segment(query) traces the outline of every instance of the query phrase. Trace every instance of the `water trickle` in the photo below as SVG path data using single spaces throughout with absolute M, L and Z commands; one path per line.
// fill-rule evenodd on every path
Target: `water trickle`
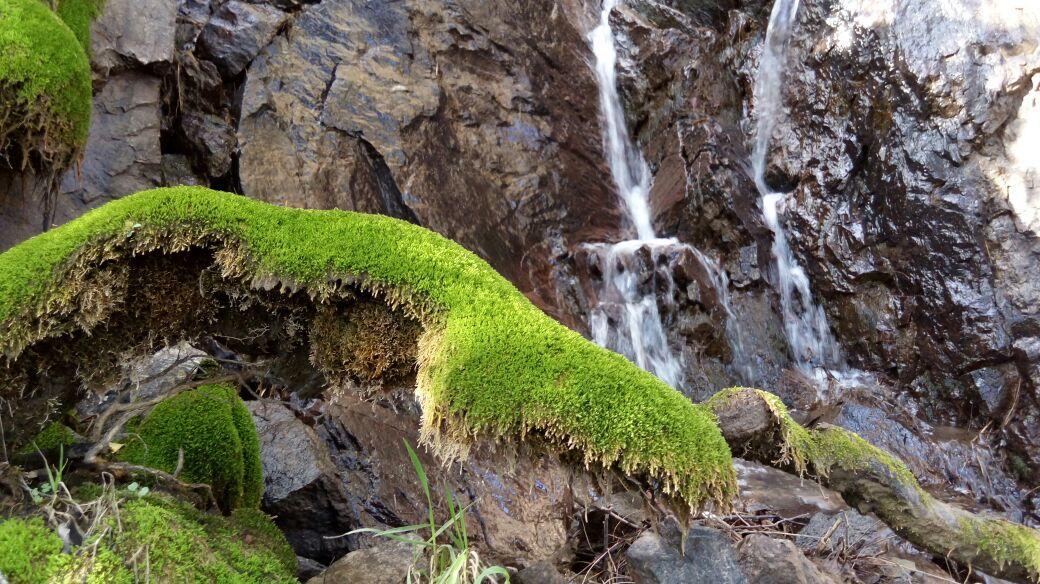
M 616 72 L 617 55 L 614 34 L 609 21 L 611 12 L 619 4 L 619 0 L 604 0 L 599 23 L 590 35 L 591 47 L 596 60 L 595 71 L 598 84 L 600 109 L 603 120 L 603 137 L 609 165 L 618 193 L 623 200 L 626 212 L 639 240 L 652 240 L 656 238 L 650 217 L 649 194 L 651 183 L 651 173 L 642 153 L 634 146 L 628 131 L 617 87 Z
M 682 363 L 669 346 L 662 312 L 668 312 L 675 307 L 677 288 L 674 276 L 675 264 L 685 255 L 692 256 L 704 270 L 718 300 L 726 314 L 726 333 L 733 352 L 736 367 L 741 373 L 753 371 L 746 361 L 741 335 L 729 304 L 728 279 L 717 263 L 700 251 L 675 239 L 658 238 L 652 226 L 649 199 L 651 184 L 651 172 L 641 152 L 635 147 L 629 134 L 617 88 L 616 68 L 618 55 L 609 16 L 620 0 L 604 0 L 598 26 L 588 35 L 595 60 L 595 68 L 603 126 L 603 141 L 612 177 L 624 207 L 630 228 L 635 231 L 635 238 L 615 244 L 587 244 L 591 260 L 602 272 L 602 283 L 589 317 L 590 330 L 596 343 L 620 353 L 674 387 L 680 387 L 683 380 Z
M 768 149 L 774 128 L 782 113 L 782 88 L 787 59 L 787 49 L 799 6 L 799 0 L 776 0 L 772 8 L 755 84 L 756 132 L 752 157 L 753 178 L 761 197 L 760 202 L 765 222 L 773 233 L 772 252 L 777 280 L 774 284 L 779 294 L 786 336 L 796 363 L 802 370 L 811 371 L 820 368 L 842 371 L 846 369 L 840 350 L 831 332 L 822 308 L 813 299 L 807 274 L 792 253 L 780 214 L 787 193 L 773 192 L 765 182 Z

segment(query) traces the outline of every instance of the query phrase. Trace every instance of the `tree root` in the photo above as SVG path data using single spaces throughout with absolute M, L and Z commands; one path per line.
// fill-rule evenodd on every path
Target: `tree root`
M 1040 582 L 1040 532 L 1005 520 L 972 513 L 935 499 L 923 489 L 904 463 L 849 431 L 828 424 L 809 430 L 793 422 L 779 398 L 761 390 L 738 388 L 720 392 L 706 402 L 715 413 L 724 436 L 734 452 L 768 465 L 806 475 L 841 494 L 848 503 L 863 512 L 872 512 L 898 534 L 922 549 L 996 577 L 1022 583 Z

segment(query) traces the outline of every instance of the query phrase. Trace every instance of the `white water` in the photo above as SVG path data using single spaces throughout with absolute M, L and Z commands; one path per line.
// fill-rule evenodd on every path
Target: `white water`
M 780 215 L 786 193 L 773 192 L 765 182 L 768 148 L 776 124 L 782 113 L 782 87 L 787 58 L 786 51 L 799 6 L 799 0 L 776 0 L 771 13 L 755 85 L 756 132 L 752 160 L 753 178 L 761 197 L 760 201 L 765 222 L 774 234 L 772 252 L 777 278 L 776 287 L 779 294 L 786 336 L 796 363 L 803 370 L 817 373 L 819 368 L 841 371 L 846 369 L 840 350 L 831 332 L 822 308 L 814 302 L 808 277 L 793 255 Z
M 617 89 L 616 72 L 617 55 L 614 36 L 609 20 L 612 10 L 619 4 L 619 0 L 604 0 L 599 25 L 589 34 L 593 53 L 596 58 L 595 71 L 598 84 L 600 109 L 603 120 L 603 138 L 609 165 L 617 190 L 623 201 L 629 219 L 636 232 L 637 239 L 647 241 L 657 239 L 650 219 L 649 197 L 651 173 L 642 153 L 634 147 L 628 131 L 623 109 Z
M 674 387 L 680 387 L 683 380 L 681 360 L 670 349 L 660 307 L 671 308 L 677 291 L 671 264 L 684 253 L 692 253 L 706 270 L 726 313 L 727 338 L 733 349 L 735 366 L 742 373 L 753 371 L 746 363 L 746 355 L 738 328 L 729 305 L 728 279 L 717 263 L 698 250 L 674 239 L 658 238 L 652 226 L 649 199 L 651 184 L 651 172 L 641 152 L 635 147 L 629 134 L 617 88 L 616 70 L 617 58 L 614 34 L 609 21 L 612 10 L 619 4 L 619 0 L 604 0 L 599 24 L 588 36 L 594 56 L 601 114 L 603 118 L 603 141 L 610 170 L 635 238 L 612 245 L 592 244 L 588 246 L 602 271 L 602 287 L 597 292 L 597 303 L 590 312 L 589 323 L 594 342 L 620 353 Z

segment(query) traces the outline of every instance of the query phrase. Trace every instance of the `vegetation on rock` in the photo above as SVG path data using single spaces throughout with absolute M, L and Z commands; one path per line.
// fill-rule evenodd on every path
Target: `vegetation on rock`
M 256 286 L 304 289 L 319 302 L 332 298 L 346 286 L 357 286 L 418 318 L 424 328 L 419 344 L 417 396 L 423 407 L 423 436 L 446 458 L 461 456 L 474 434 L 507 435 L 541 434 L 554 444 L 584 455 L 585 462 L 619 466 L 624 472 L 658 479 L 663 490 L 696 507 L 710 500 L 728 502 L 736 488 L 729 450 L 707 408 L 696 404 L 617 354 L 598 347 L 545 315 L 486 263 L 445 237 L 393 218 L 346 212 L 285 209 L 194 186 L 143 192 L 106 205 L 62 227 L 36 237 L 0 255 L 0 348 L 13 359 L 28 345 L 68 328 L 83 287 L 75 281 L 98 258 L 157 250 L 178 250 L 204 245 L 216 248 L 216 261 L 226 277 L 237 276 Z
M 92 94 L 90 66 L 81 42 L 65 23 L 40 0 L 0 0 L 0 120 L 0 155 L 8 164 L 15 163 L 25 166 L 36 162 L 61 168 L 70 163 L 85 144 L 89 127 Z M 85 26 L 81 20 L 88 17 L 87 0 L 69 0 L 65 15 L 83 35 L 89 35 L 89 21 Z
M 224 510 L 258 507 L 262 496 L 263 484 L 259 442 L 250 413 L 233 388 L 225 385 L 206 385 L 177 394 L 159 403 L 137 427 L 120 454 L 127 461 L 172 473 L 180 467 L 181 477 L 190 482 L 209 484 Z

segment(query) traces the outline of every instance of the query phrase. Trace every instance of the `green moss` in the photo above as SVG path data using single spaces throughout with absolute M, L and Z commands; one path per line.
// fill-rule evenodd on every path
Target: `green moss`
M 291 565 L 287 561 L 288 544 L 266 516 L 257 511 L 240 512 L 229 518 L 202 513 L 191 506 L 162 497 L 151 496 L 126 503 L 121 511 L 122 531 L 115 534 L 111 547 L 120 557 L 128 558 L 143 547 L 147 549 L 152 576 L 156 581 L 190 583 L 217 582 L 231 584 L 242 583 L 295 582 L 296 562 L 293 555 Z
M 135 580 L 133 574 L 125 565 L 122 557 L 104 545 L 99 545 L 95 553 L 87 553 L 86 548 L 80 548 L 80 554 L 57 554 L 51 558 L 52 571 L 47 584 L 134 584 Z
M 182 449 L 184 462 L 180 477 L 187 481 L 209 484 L 222 507 L 229 510 L 242 506 L 259 507 L 263 486 L 258 440 L 251 416 L 234 390 L 224 385 L 207 385 L 178 394 L 157 405 L 142 422 L 120 452 L 124 460 L 170 472 L 176 470 Z
M 104 0 L 59 0 L 56 10 L 57 14 L 73 33 L 76 37 L 84 51 L 89 55 L 91 47 L 91 24 L 101 13 L 104 6 Z
M 988 554 L 1001 564 L 1019 563 L 1027 569 L 1031 577 L 1040 581 L 1040 538 L 1034 530 L 1019 524 L 997 519 L 964 518 L 960 521 L 961 529 L 967 541 L 973 541 L 981 552 Z
M 46 527 L 42 519 L 32 518 L 27 520 L 17 519 L 9 519 L 0 523 L 0 574 L 4 575 L 11 584 L 36 584 L 47 581 L 54 568 L 51 559 L 62 552 L 63 543 L 53 531 Z
M 658 478 L 665 489 L 695 506 L 712 499 L 726 501 L 736 492 L 730 452 L 708 408 L 694 404 L 661 381 L 616 354 L 595 345 L 549 318 L 483 261 L 441 235 L 391 218 L 346 212 L 285 209 L 195 186 L 144 192 L 116 201 L 0 255 L 0 347 L 12 355 L 41 335 L 37 314 L 53 313 L 59 306 L 71 306 L 75 286 L 66 280 L 74 256 L 85 259 L 105 245 L 146 249 L 218 238 L 226 249 L 220 257 L 228 272 L 306 287 L 317 297 L 334 292 L 338 282 L 355 282 L 418 317 L 425 327 L 419 348 L 418 397 L 423 406 L 423 433 L 444 455 L 458 454 L 475 432 L 499 435 L 541 432 L 559 445 L 583 453 L 587 463 L 616 464 L 626 472 Z
M 231 517 L 202 513 L 190 505 L 162 496 L 153 495 L 145 498 L 132 498 L 121 506 L 118 520 L 113 516 L 108 519 L 108 528 L 101 540 L 91 541 L 67 554 L 62 553 L 62 541 L 38 517 L 25 520 L 13 519 L 0 523 L 0 572 L 12 584 L 129 584 L 141 580 L 147 568 L 153 582 L 203 583 L 220 582 L 230 584 L 295 582 L 296 558 L 288 543 L 269 517 L 255 509 L 237 509 Z
M 263 494 L 264 485 L 262 465 L 260 455 L 260 444 L 255 425 L 250 412 L 242 400 L 235 395 L 231 405 L 232 422 L 241 442 L 243 467 L 242 482 L 242 496 L 240 507 L 251 509 L 259 508 Z
M 51 422 L 46 426 L 25 446 L 19 451 L 23 454 L 30 454 L 36 452 L 37 448 L 41 451 L 46 452 L 53 450 L 57 450 L 60 446 L 68 446 L 74 443 L 76 437 L 74 432 L 66 426 L 58 422 Z
M 834 467 L 853 472 L 880 467 L 904 484 L 923 492 L 914 475 L 902 461 L 881 449 L 874 446 L 856 434 L 842 428 L 831 426 L 809 430 L 797 423 L 791 416 L 786 406 L 777 395 L 761 390 L 737 387 L 718 392 L 704 403 L 710 408 L 724 402 L 739 393 L 752 391 L 766 403 L 775 419 L 780 433 L 779 440 L 782 462 L 790 462 L 798 472 L 812 471 L 825 477 Z
M 73 33 L 48 7 L 38 0 L 0 0 L 0 117 L 4 122 L 0 127 L 0 153 L 6 152 L 13 141 L 17 151 L 27 151 L 47 162 L 67 164 L 85 143 L 88 133 L 92 99 L 90 66 L 85 52 Z

